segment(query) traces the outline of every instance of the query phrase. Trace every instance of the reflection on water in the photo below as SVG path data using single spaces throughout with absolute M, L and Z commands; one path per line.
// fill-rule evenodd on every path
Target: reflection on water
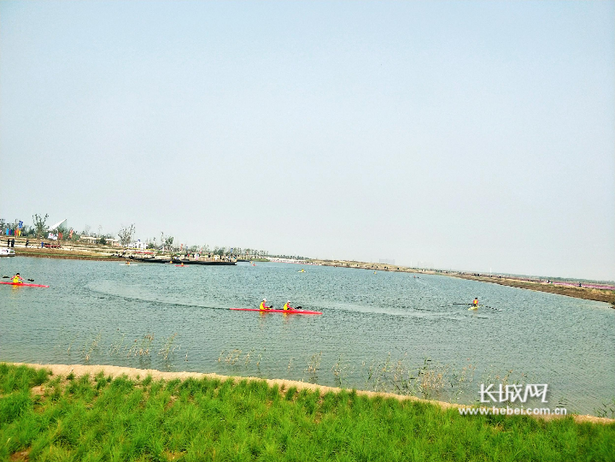
M 615 396 L 615 365 L 611 358 L 615 347 L 615 312 L 607 304 L 439 276 L 420 276 L 364 270 L 306 266 L 303 273 L 297 265 L 271 264 L 177 268 L 171 265 L 120 265 L 116 262 L 90 262 L 16 257 L 2 263 L 4 274 L 19 273 L 38 282 L 52 286 L 48 289 L 0 286 L 0 360 L 51 363 L 97 363 L 167 370 L 183 370 L 303 380 L 329 385 L 386 390 L 471 402 L 477 401 L 479 383 L 496 380 L 500 382 L 549 383 L 552 393 L 549 403 L 566 402 L 569 410 L 590 413 Z M 322 316 L 308 316 L 229 311 L 230 307 L 256 307 L 264 297 L 278 309 L 288 300 L 306 309 L 324 312 Z M 495 308 L 470 311 L 461 303 L 469 303 L 477 295 L 482 304 Z

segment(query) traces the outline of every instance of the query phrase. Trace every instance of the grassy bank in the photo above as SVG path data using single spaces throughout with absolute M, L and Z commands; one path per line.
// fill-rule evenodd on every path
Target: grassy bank
M 101 372 L 94 376 L 52 376 L 48 370 L 0 364 L 0 460 L 339 460 L 343 461 L 362 460 L 389 461 L 402 460 L 562 460 L 612 460 L 615 449 L 615 425 L 580 424 L 569 418 L 545 421 L 525 417 L 479 416 L 460 416 L 456 409 L 445 410 L 428 403 L 379 397 L 372 398 L 353 392 L 326 393 L 281 386 L 270 386 L 264 381 L 241 381 L 212 379 L 160 380 L 149 376 L 132 379 L 107 376 Z

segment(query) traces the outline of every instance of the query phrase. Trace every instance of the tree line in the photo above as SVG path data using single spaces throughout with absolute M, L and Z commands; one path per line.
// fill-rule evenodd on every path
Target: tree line
M 135 242 L 136 228 L 134 223 L 120 228 L 117 234 L 102 232 L 102 226 L 98 226 L 98 232 L 92 231 L 91 225 L 85 225 L 84 229 L 80 231 L 70 228 L 65 222 L 53 230 L 49 229 L 48 214 L 33 214 L 31 225 L 25 224 L 18 219 L 11 223 L 0 217 L 0 232 L 5 235 L 14 236 L 18 235 L 23 237 L 37 239 L 47 239 L 50 231 L 61 241 L 77 242 L 86 236 L 93 244 L 108 245 L 116 240 L 121 247 L 128 247 Z M 269 251 L 249 248 L 217 246 L 211 247 L 207 244 L 186 246 L 177 244 L 174 236 L 161 232 L 159 238 L 155 237 L 149 238 L 143 241 L 146 248 L 150 250 L 193 253 L 202 253 L 223 256 L 254 258 L 263 258 L 269 255 Z

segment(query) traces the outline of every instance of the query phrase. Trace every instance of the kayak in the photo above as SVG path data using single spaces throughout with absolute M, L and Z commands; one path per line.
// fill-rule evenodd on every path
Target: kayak
M 230 308 L 230 310 L 243 311 L 253 311 L 267 313 L 276 313 L 297 314 L 320 315 L 322 315 L 322 312 L 315 311 L 301 310 L 282 310 L 276 309 L 264 310 L 249 308 Z
M 468 308 L 468 310 L 476 310 L 479 308 L 477 307 L 472 307 Z
M 46 285 L 44 285 L 25 283 L 16 283 L 10 282 L 0 281 L 0 284 L 10 285 L 19 286 L 38 287 L 44 288 L 48 288 L 50 286 Z
M 174 266 L 179 267 L 185 267 L 188 265 L 183 265 L 179 264 L 178 266 L 177 264 Z

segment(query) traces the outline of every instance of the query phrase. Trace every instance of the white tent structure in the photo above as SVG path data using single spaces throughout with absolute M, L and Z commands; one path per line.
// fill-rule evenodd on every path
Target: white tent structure
M 65 222 L 68 220 L 66 218 L 52 226 L 50 226 L 46 229 L 49 231 L 53 231 L 57 229 L 57 228 Z

